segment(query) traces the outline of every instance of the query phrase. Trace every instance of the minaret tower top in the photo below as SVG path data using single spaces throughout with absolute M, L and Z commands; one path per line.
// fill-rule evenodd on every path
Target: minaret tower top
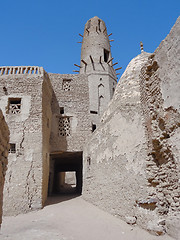
M 113 64 L 113 59 L 111 55 L 111 49 L 110 42 L 114 40 L 109 40 L 109 38 L 112 34 L 107 35 L 106 23 L 96 16 L 86 22 L 83 36 L 82 44 L 81 53 L 80 74 L 87 74 L 88 78 L 89 92 L 89 107 L 92 125 L 92 131 L 96 128 L 93 126 L 98 126 L 101 116 L 107 107 L 109 102 L 113 95 L 117 82 L 117 77 L 116 72 L 113 67 L 116 63 Z
M 81 64 L 80 73 L 86 73 L 88 74 L 100 72 L 103 73 L 107 73 L 111 75 L 114 79 L 117 79 L 115 70 L 113 68 L 110 43 L 109 36 L 107 33 L 107 31 L 105 23 L 101 19 L 96 16 L 86 22 L 83 37 L 81 52 Z

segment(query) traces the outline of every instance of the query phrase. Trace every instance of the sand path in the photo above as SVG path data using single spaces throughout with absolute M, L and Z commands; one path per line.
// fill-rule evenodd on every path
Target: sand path
M 172 240 L 168 235 L 157 237 L 152 235 L 136 226 L 131 226 L 117 218 L 103 211 L 82 199 L 80 196 L 73 198 L 60 196 L 62 197 L 53 197 L 48 200 L 48 205 L 41 210 L 32 212 L 14 217 L 5 217 L 4 216 L 0 234 L 0 240 L 72 240 L 163 240 Z

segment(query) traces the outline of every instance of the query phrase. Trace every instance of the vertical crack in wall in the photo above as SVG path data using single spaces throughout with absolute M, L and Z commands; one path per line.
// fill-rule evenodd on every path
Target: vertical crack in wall
M 34 197 L 36 193 L 37 186 L 34 175 L 35 166 L 34 165 L 33 159 L 31 159 L 31 163 L 30 163 L 28 172 L 27 172 L 25 192 L 26 192 L 27 196 L 28 205 L 29 209 L 32 209 L 33 196 Z M 24 146 L 23 145 L 25 140 L 26 128 L 26 122 L 24 122 L 23 125 L 22 135 L 22 139 L 19 146 L 20 146 L 19 153 L 20 154 L 22 155 L 24 150 Z
M 174 155 L 172 149 L 170 138 L 174 133 L 177 128 L 180 127 L 180 113 L 172 107 L 165 109 L 163 107 L 163 100 L 160 85 L 161 80 L 158 76 L 158 72 L 157 71 L 159 67 L 157 62 L 154 59 L 154 54 L 150 56 L 148 61 L 145 65 L 141 70 L 140 79 L 140 85 L 142 108 L 146 133 L 148 144 L 147 173 L 147 177 L 149 189 L 149 198 L 154 198 L 158 199 L 157 204 L 156 202 L 157 209 L 160 215 L 165 215 L 176 211 L 180 204 L 178 199 L 179 195 L 178 184 L 178 172 L 176 160 Z
M 16 157 L 17 156 L 18 157 L 23 154 L 24 149 L 23 142 L 24 144 L 25 134 L 26 126 L 26 122 L 23 123 L 22 134 L 22 139 L 19 145 L 19 149 L 18 149 Z
M 23 145 L 22 145 L 24 141 L 25 135 L 25 129 L 26 131 L 25 122 L 23 125 L 22 138 L 21 142 L 20 143 L 20 149 L 24 149 Z
M 34 176 L 34 172 L 33 167 L 34 169 L 33 162 L 32 160 L 30 166 L 26 179 L 26 192 L 28 201 L 28 205 L 29 209 L 32 209 L 33 194 L 35 194 L 33 190 L 37 187 L 36 186 L 36 182 Z M 33 189 L 32 188 L 33 185 Z
M 6 182 L 8 182 L 7 189 L 8 195 L 9 193 L 9 187 L 11 183 L 12 175 L 12 170 L 10 170 L 9 175 L 8 181 Z

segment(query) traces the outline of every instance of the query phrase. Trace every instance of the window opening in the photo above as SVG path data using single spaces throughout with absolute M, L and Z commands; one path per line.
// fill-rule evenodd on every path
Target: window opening
M 107 62 L 108 62 L 109 56 L 109 51 L 105 49 L 104 50 L 104 61 Z
M 98 114 L 98 112 L 96 111 L 90 111 L 91 114 Z
M 16 153 L 16 144 L 14 143 L 10 143 L 10 146 L 9 153 Z
M 8 110 L 9 114 L 17 114 L 21 113 L 21 98 L 9 98 L 9 103 Z
M 60 107 L 60 114 L 64 114 L 64 107 Z
M 70 136 L 70 118 L 68 117 L 60 117 L 59 120 L 59 135 L 62 136 Z
M 93 133 L 96 129 L 96 124 L 92 124 L 92 131 Z
M 64 79 L 62 85 L 62 89 L 65 91 L 70 91 L 71 89 L 71 79 Z
M 6 96 L 7 95 L 8 95 L 7 89 L 4 85 L 3 90 Z

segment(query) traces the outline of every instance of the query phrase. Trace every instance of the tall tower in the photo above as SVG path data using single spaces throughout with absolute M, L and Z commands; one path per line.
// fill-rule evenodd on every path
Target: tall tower
M 116 72 L 113 67 L 110 45 L 109 36 L 108 37 L 106 26 L 104 22 L 96 16 L 87 21 L 85 27 L 83 37 L 81 52 L 81 56 L 80 73 L 84 73 L 88 75 L 90 105 L 91 120 L 94 127 L 94 129 L 99 122 L 100 117 L 106 108 L 109 102 L 113 95 L 115 87 L 117 83 L 117 79 Z

